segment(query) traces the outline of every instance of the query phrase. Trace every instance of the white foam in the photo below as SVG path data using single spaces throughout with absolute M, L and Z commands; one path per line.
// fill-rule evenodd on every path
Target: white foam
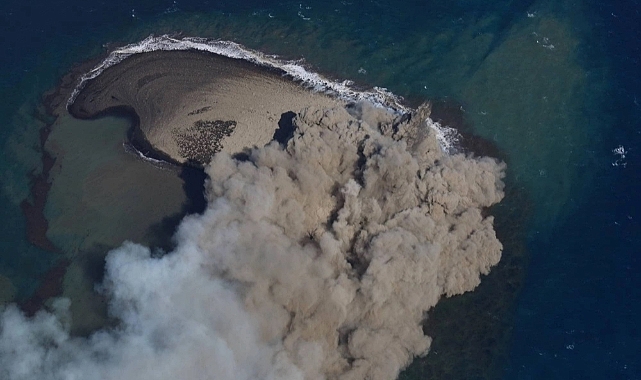
M 343 100 L 356 102 L 365 101 L 397 113 L 403 113 L 411 111 L 402 104 L 402 98 L 381 87 L 375 87 L 368 91 L 359 91 L 350 86 L 354 83 L 348 80 L 342 81 L 335 81 L 325 78 L 319 74 L 308 70 L 302 65 L 302 61 L 283 61 L 272 55 L 268 55 L 246 48 L 236 42 L 209 39 L 198 37 L 175 37 L 168 35 L 157 36 L 151 35 L 142 41 L 124 46 L 113 51 L 101 63 L 85 74 L 81 76 L 80 80 L 67 102 L 67 108 L 73 103 L 88 81 L 97 77 L 108 68 L 135 54 L 156 51 L 176 51 L 193 50 L 204 51 L 232 58 L 245 60 L 262 66 L 281 70 L 288 76 L 315 91 L 327 93 Z M 458 133 L 453 129 L 428 120 L 428 125 L 437 131 L 440 145 L 445 152 L 452 152 L 457 140 Z
M 172 166 L 172 164 L 168 162 L 150 157 L 146 155 L 134 147 L 134 146 L 127 142 L 123 142 L 123 148 L 127 153 L 131 154 L 144 161 L 147 162 L 160 169 L 165 169 L 169 166 Z
M 71 105 L 75 100 L 80 90 L 85 86 L 87 81 L 95 78 L 108 68 L 119 63 L 131 55 L 153 51 L 196 50 L 209 52 L 232 58 L 246 60 L 262 66 L 283 70 L 288 76 L 319 92 L 327 92 L 345 100 L 354 101 L 366 100 L 380 106 L 386 107 L 398 112 L 408 112 L 407 108 L 401 104 L 402 98 L 395 95 L 384 88 L 376 87 L 370 91 L 358 91 L 350 88 L 351 82 L 347 81 L 340 82 L 327 79 L 316 73 L 310 72 L 302 66 L 300 61 L 282 61 L 273 56 L 269 56 L 246 48 L 234 42 L 191 37 L 176 38 L 168 35 L 156 36 L 152 35 L 141 41 L 117 49 L 111 52 L 105 60 L 81 77 L 80 81 L 67 102 L 67 106 Z
M 627 165 L 626 158 L 626 156 L 628 152 L 624 147 L 623 145 L 619 145 L 618 147 L 612 150 L 612 153 L 616 156 L 618 156 L 612 164 L 612 166 L 622 166 L 624 169 Z
M 439 123 L 434 121 L 430 118 L 426 118 L 426 123 L 431 129 L 435 131 L 437 140 L 441 148 L 445 153 L 449 154 L 453 154 L 458 152 L 457 146 L 460 140 L 460 135 L 456 129 L 447 126 L 443 126 Z

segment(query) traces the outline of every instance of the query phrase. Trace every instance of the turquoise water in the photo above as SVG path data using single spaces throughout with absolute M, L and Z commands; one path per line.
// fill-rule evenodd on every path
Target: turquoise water
M 44 212 L 50 223 L 48 238 L 63 251 L 53 254 L 28 243 L 20 202 L 29 196 L 29 174 L 42 171 L 38 129 L 50 121 L 40 106 L 40 96 L 74 65 L 118 45 L 141 40 L 150 34 L 173 33 L 227 39 L 287 59 L 304 59 L 307 66 L 335 79 L 350 79 L 363 87 L 383 86 L 414 104 L 430 98 L 449 104 L 469 128 L 496 146 L 508 164 L 508 197 L 496 210 L 498 233 L 506 248 L 503 261 L 475 292 L 443 301 L 432 313 L 425 329 L 435 337 L 432 353 L 409 368 L 404 378 L 640 378 L 641 369 L 634 353 L 641 350 L 641 338 L 633 321 L 639 320 L 638 177 L 639 71 L 638 4 L 612 6 L 568 1 L 431 2 L 351 1 L 253 2 L 214 5 L 198 1 L 82 3 L 69 0 L 37 7 L 9 1 L 0 6 L 7 46 L 0 58 L 5 74 L 0 79 L 0 119 L 5 121 L 0 133 L 3 144 L 1 208 L 5 227 L 1 232 L 0 300 L 24 302 L 32 297 L 47 270 L 66 258 L 76 263 L 63 282 L 67 288 L 83 290 L 65 293 L 78 303 L 76 315 L 88 314 L 76 330 L 84 334 L 100 324 L 100 301 L 91 300 L 92 276 L 78 258 L 80 252 L 94 251 L 97 258 L 126 238 L 153 244 L 152 226 L 179 212 L 184 201 L 179 179 L 165 196 L 171 205 L 159 211 L 152 200 L 139 205 L 135 219 L 113 220 L 103 211 L 127 207 L 118 202 L 145 187 L 124 182 L 107 196 L 85 186 L 93 170 L 122 161 L 140 165 L 120 150 L 126 121 L 105 120 L 82 127 L 105 131 L 92 136 L 73 132 L 73 122 L 59 122 L 44 149 L 61 153 L 51 174 L 52 189 Z M 167 180 L 177 175 L 139 167 L 137 172 Z M 90 149 L 89 140 L 104 142 L 105 150 Z M 53 148 L 57 136 L 70 146 Z M 622 145 L 627 153 L 625 158 L 612 151 Z M 83 165 L 82 148 L 92 165 Z

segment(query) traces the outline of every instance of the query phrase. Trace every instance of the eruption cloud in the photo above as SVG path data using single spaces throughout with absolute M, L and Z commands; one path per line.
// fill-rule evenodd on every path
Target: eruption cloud
M 176 234 L 177 249 L 161 257 L 152 257 L 149 249 L 129 242 L 107 255 L 105 280 L 101 287 L 110 301 L 110 314 L 120 321 L 117 327 L 103 329 L 86 338 L 72 337 L 67 333 L 66 299 L 55 301 L 53 313 L 42 311 L 29 320 L 13 305 L 2 312 L 0 326 L 0 378 L 13 379 L 394 379 L 413 358 L 427 353 L 432 339 L 422 332 L 421 323 L 440 297 L 471 291 L 500 259 L 502 246 L 495 236 L 492 218 L 481 211 L 503 199 L 503 164 L 493 159 L 443 153 L 429 118 L 429 106 L 422 106 L 409 117 L 396 117 L 381 109 L 362 104 L 348 108 L 306 108 L 293 119 L 295 133 L 285 147 L 276 142 L 246 151 L 248 159 L 239 160 L 219 152 L 206 169 L 210 179 L 206 185 L 209 206 L 203 214 L 186 217 Z

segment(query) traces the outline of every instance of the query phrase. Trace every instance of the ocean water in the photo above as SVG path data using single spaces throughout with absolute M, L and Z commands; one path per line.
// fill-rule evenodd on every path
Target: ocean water
M 175 170 L 151 167 L 122 149 L 128 121 L 114 118 L 86 122 L 58 119 L 44 145 L 39 131 L 52 121 L 41 105 L 41 95 L 52 88 L 75 65 L 153 34 L 175 33 L 227 40 L 285 59 L 302 59 L 303 65 L 332 79 L 349 79 L 364 88 L 381 85 L 413 105 L 428 99 L 435 101 L 435 115 L 485 139 L 480 151 L 496 151 L 507 163 L 507 198 L 495 210 L 497 232 L 505 247 L 503 260 L 474 292 L 442 301 L 429 315 L 424 329 L 435 338 L 430 354 L 415 361 L 400 377 L 411 379 L 431 378 L 580 379 L 641 379 L 641 333 L 635 323 L 641 319 L 641 260 L 639 256 L 639 132 L 641 118 L 640 67 L 640 5 L 636 2 L 513 1 L 395 2 L 390 1 L 222 2 L 194 1 L 46 2 L 38 5 L 9 0 L 0 4 L 0 13 L 6 44 L 0 58 L 3 74 L 0 78 L 0 139 L 2 143 L 0 207 L 5 228 L 0 231 L 0 302 L 47 305 L 48 287 L 72 299 L 75 332 L 83 335 L 106 323 L 103 300 L 91 290 L 101 275 L 101 261 L 107 251 L 127 239 L 162 248 L 170 243 L 161 240 L 189 208 L 181 179 Z M 21 204 L 25 198 L 36 204 L 29 188 L 43 169 L 42 149 L 56 158 L 44 182 L 52 184 L 42 211 L 49 228 L 46 236 L 59 250 L 55 251 L 29 241 Z M 53 268 L 70 265 L 64 278 L 49 282 Z M 166 183 L 162 193 L 151 192 L 155 183 Z M 126 166 L 128 175 L 116 171 Z

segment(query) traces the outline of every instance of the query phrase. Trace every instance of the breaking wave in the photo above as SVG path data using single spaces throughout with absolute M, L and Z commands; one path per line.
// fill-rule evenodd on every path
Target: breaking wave
M 326 93 L 349 102 L 367 102 L 397 113 L 406 113 L 410 111 L 403 103 L 402 98 L 381 87 L 375 87 L 369 91 L 359 91 L 351 87 L 352 82 L 348 80 L 342 81 L 332 81 L 317 73 L 309 71 L 303 66 L 301 61 L 283 61 L 272 55 L 267 55 L 247 48 L 235 42 L 210 39 L 198 37 L 185 37 L 179 38 L 168 35 L 155 36 L 151 35 L 144 40 L 115 49 L 99 64 L 82 76 L 67 102 L 67 108 L 73 103 L 88 81 L 97 77 L 105 70 L 121 62 L 131 55 L 155 51 L 198 50 L 220 55 L 231 58 L 245 60 L 262 66 L 280 70 L 293 79 L 316 91 Z M 458 134 L 455 129 L 449 128 L 429 120 L 429 126 L 437 131 L 440 146 L 448 153 L 453 153 L 457 150 Z
M 330 93 L 340 98 L 351 101 L 368 101 L 375 104 L 398 111 L 406 112 L 407 108 L 401 104 L 401 98 L 393 94 L 384 88 L 376 87 L 369 91 L 358 91 L 351 88 L 352 81 L 337 82 L 329 80 L 316 73 L 310 72 L 302 66 L 300 61 L 281 61 L 276 56 L 264 54 L 247 48 L 235 42 L 193 37 L 176 38 L 169 35 L 156 36 L 152 35 L 139 42 L 130 44 L 112 51 L 105 60 L 81 77 L 80 82 L 68 100 L 67 105 L 72 104 L 80 91 L 88 80 L 95 78 L 108 68 L 117 64 L 131 55 L 155 51 L 196 50 L 208 52 L 232 58 L 245 60 L 263 66 L 281 70 L 288 76 L 317 91 Z

